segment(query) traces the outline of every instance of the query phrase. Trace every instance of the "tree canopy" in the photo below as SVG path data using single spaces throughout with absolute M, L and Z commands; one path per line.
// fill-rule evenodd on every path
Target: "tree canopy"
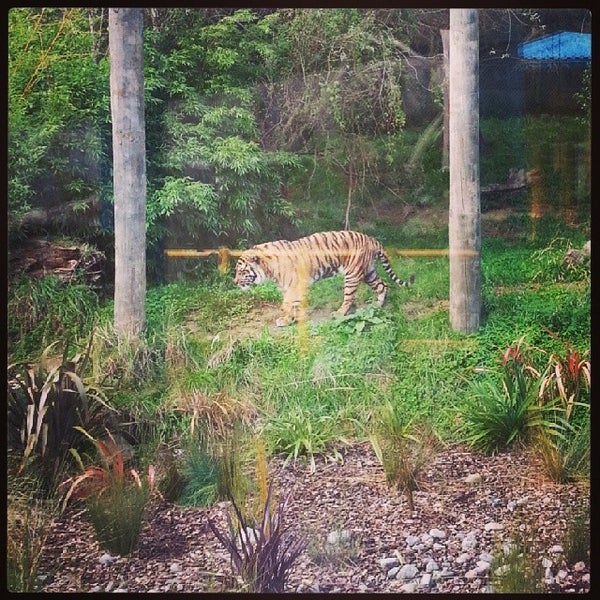
M 407 104 L 440 111 L 441 81 L 434 68 L 441 63 L 442 48 L 439 30 L 448 27 L 448 9 L 144 8 L 144 70 L 147 164 L 147 244 L 157 244 L 170 232 L 176 232 L 180 244 L 224 243 L 235 244 L 278 234 L 297 217 L 284 191 L 291 174 L 310 167 L 307 159 L 316 157 L 348 180 L 348 203 L 365 180 L 382 181 L 389 187 L 393 171 L 402 172 L 397 153 L 398 140 L 407 124 Z M 8 163 L 9 229 L 11 241 L 26 233 L 31 210 L 68 206 L 81 216 L 76 226 L 111 228 L 112 194 L 107 8 L 14 8 L 9 11 L 9 118 Z M 584 10 L 481 10 L 481 55 L 512 53 L 518 41 L 560 28 L 590 29 L 589 12 Z M 416 92 L 423 94 L 409 100 L 409 77 Z

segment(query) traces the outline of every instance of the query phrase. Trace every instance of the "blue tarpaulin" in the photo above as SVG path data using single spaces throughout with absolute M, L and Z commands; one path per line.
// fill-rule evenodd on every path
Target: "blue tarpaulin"
M 518 45 L 517 52 L 519 57 L 528 59 L 547 60 L 591 60 L 591 34 L 562 31 L 527 42 L 522 43 Z

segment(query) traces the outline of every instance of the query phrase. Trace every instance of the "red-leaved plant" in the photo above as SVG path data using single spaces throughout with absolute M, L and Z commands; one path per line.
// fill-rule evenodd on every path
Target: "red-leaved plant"
M 63 502 L 63 509 L 70 499 L 80 498 L 85 501 L 88 514 L 94 526 L 98 540 L 101 546 L 114 553 L 123 555 L 131 553 L 137 546 L 141 529 L 144 509 L 154 488 L 155 478 L 155 467 L 150 464 L 144 483 L 135 469 L 125 469 L 124 454 L 109 431 L 106 440 L 95 439 L 84 430 L 78 429 L 94 443 L 102 464 L 85 466 L 76 450 L 72 451 L 82 470 L 81 474 L 66 481 L 63 485 L 69 486 Z

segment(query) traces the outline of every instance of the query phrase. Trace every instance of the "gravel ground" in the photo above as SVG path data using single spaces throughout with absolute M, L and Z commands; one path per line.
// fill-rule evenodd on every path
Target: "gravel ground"
M 307 546 L 289 572 L 285 590 L 289 592 L 388 592 L 441 593 L 490 592 L 491 559 L 509 551 L 508 543 L 518 538 L 530 540 L 526 547 L 540 569 L 541 592 L 590 592 L 589 552 L 571 563 L 565 558 L 569 553 L 568 531 L 578 511 L 589 515 L 589 485 L 581 482 L 558 485 L 548 481 L 535 457 L 523 450 L 486 457 L 459 446 L 442 449 L 421 474 L 419 491 L 414 492 L 414 511 L 409 511 L 405 495 L 388 490 L 382 469 L 368 444 L 359 444 L 343 449 L 343 464 L 318 460 L 314 474 L 303 462 L 284 466 L 280 460 L 271 461 L 270 474 L 279 495 L 291 490 L 294 497 L 285 518 L 292 534 L 306 538 Z M 43 592 L 196 592 L 243 591 L 242 582 L 233 578 L 228 555 L 207 525 L 208 516 L 223 526 L 228 503 L 220 503 L 208 509 L 185 508 L 157 500 L 150 508 L 138 550 L 130 557 L 109 556 L 96 545 L 93 531 L 81 510 L 71 509 L 55 524 L 47 541 L 40 572 Z M 589 524 L 579 536 L 589 550 Z

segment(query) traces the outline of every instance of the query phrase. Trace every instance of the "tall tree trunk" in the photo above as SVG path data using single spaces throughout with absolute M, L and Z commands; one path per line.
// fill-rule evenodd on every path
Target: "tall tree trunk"
M 449 167 L 449 32 L 446 28 L 439 31 L 442 40 L 443 56 L 443 117 L 442 140 L 442 168 L 447 171 Z
M 109 35 L 110 83 L 113 144 L 114 221 L 115 237 L 115 266 L 114 325 L 117 335 L 129 338 L 137 338 L 143 329 L 145 321 L 146 269 L 145 244 L 146 181 L 144 96 L 143 77 L 143 9 L 116 8 L 109 10 Z
M 481 245 L 480 222 L 479 155 L 479 75 L 479 47 L 478 13 L 476 9 L 450 9 L 449 77 L 450 87 L 449 93 L 450 109 L 449 138 L 450 196 L 449 205 L 450 318 L 452 329 L 467 334 L 478 330 L 480 323 L 480 249 Z

